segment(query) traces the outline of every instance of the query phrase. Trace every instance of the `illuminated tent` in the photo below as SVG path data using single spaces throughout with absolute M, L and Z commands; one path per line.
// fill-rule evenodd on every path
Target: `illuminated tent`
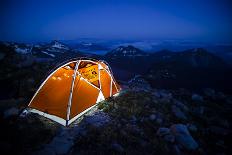
M 52 71 L 48 76 L 43 82 L 37 91 L 34 95 L 28 106 L 29 106 L 28 111 L 39 114 L 66 126 L 70 124 L 82 115 L 93 107 L 99 102 L 105 99 L 118 93 L 120 89 L 114 78 L 111 70 L 109 66 L 106 62 L 82 58 L 84 59 L 75 59 L 61 65 Z

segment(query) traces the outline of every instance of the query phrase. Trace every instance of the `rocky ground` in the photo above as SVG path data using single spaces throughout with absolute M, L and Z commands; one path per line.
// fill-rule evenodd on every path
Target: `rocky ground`
M 86 115 L 75 122 L 69 127 L 63 127 L 56 123 L 35 114 L 29 114 L 25 117 L 17 117 L 24 107 L 25 99 L 5 100 L 0 102 L 1 110 L 1 137 L 0 144 L 3 154 L 15 153 L 18 154 L 175 154 L 179 155 L 186 154 L 231 154 L 230 148 L 231 144 L 232 96 L 212 89 L 204 89 L 199 92 L 193 92 L 185 89 L 171 90 L 167 90 L 151 88 L 148 82 L 138 76 L 128 82 L 122 83 L 123 89 L 118 96 L 110 98 L 100 103 L 97 108 L 93 109 Z

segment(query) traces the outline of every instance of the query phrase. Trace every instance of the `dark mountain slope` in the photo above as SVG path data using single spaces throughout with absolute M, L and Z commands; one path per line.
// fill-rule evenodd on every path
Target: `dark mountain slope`
M 230 67 L 220 58 L 210 53 L 203 49 L 192 49 L 181 52 L 175 53 L 170 55 L 164 59 L 165 54 L 159 57 L 161 59 L 155 58 L 159 60 L 153 63 L 149 70 L 146 74 L 147 79 L 153 84 L 153 86 L 159 87 L 174 88 L 185 87 L 195 89 L 207 87 L 211 87 L 221 89 L 225 89 L 225 91 L 231 91 L 230 80 L 232 77 L 232 71 Z M 155 56 L 156 54 L 152 55 Z

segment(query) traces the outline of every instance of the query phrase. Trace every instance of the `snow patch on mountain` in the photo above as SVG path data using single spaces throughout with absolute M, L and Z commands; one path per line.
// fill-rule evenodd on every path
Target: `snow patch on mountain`
M 55 57 L 55 55 L 47 52 L 45 51 L 40 51 L 43 53 L 48 55 L 52 57 Z
M 57 49 L 64 50 L 68 50 L 69 48 L 65 45 L 57 41 L 54 41 L 52 42 L 50 47 L 54 50 L 55 49 L 56 50 Z

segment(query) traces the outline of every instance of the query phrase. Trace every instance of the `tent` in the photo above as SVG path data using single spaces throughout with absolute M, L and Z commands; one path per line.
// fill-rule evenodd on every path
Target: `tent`
M 93 107 L 97 105 L 97 103 L 116 94 L 120 91 L 120 87 L 115 80 L 112 72 L 109 66 L 105 61 L 83 58 L 74 59 L 60 65 L 50 73 L 40 86 L 36 93 L 35 93 L 28 106 L 29 106 L 28 111 L 31 112 L 36 113 L 55 121 L 65 126 L 67 126 Z

